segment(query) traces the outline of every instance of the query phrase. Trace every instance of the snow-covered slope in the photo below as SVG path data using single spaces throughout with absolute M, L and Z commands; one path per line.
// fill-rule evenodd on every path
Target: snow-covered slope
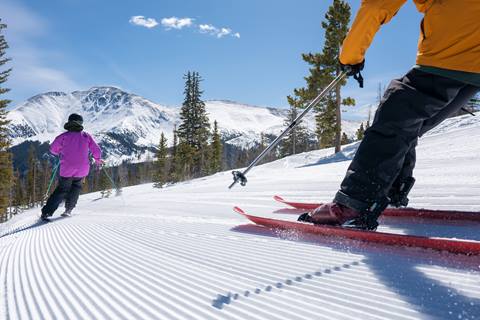
M 11 121 L 10 127 L 14 145 L 27 140 L 50 141 L 63 130 L 63 125 L 70 114 L 75 112 L 80 114 L 84 117 L 85 129 L 94 134 L 101 143 L 104 150 L 113 160 L 145 158 L 147 151 L 152 151 L 158 144 L 160 133 L 163 132 L 171 145 L 173 138 L 173 131 L 174 125 L 179 123 L 179 107 L 168 107 L 154 103 L 135 94 L 131 94 L 114 87 L 94 87 L 87 91 L 76 91 L 71 93 L 51 92 L 34 96 L 11 111 L 8 116 Z M 284 127 L 285 109 L 268 108 L 246 105 L 230 101 L 217 101 L 206 101 L 207 113 L 212 124 L 217 120 L 222 137 L 228 143 L 243 147 L 249 147 L 259 142 L 262 133 L 278 135 Z M 360 124 L 356 121 L 344 121 L 344 130 L 348 136 L 353 137 Z M 314 117 L 311 113 L 306 118 L 305 124 L 314 137 L 315 125 Z
M 232 206 L 237 205 L 254 214 L 294 220 L 296 216 L 271 199 L 272 195 L 279 194 L 293 200 L 329 201 L 335 193 L 356 147 L 352 144 L 340 155 L 333 156 L 330 149 L 301 154 L 263 165 L 252 170 L 246 187 L 226 188 L 232 181 L 229 171 L 158 190 L 149 184 L 124 189 L 123 196 L 98 200 L 99 194 L 82 195 L 73 217 L 44 225 L 34 226 L 38 209 L 25 212 L 1 227 L 0 236 L 0 319 L 273 319 L 478 319 L 480 314 L 480 258 L 401 248 L 396 248 L 326 239 L 285 232 L 274 232 L 254 225 L 232 212 Z M 477 118 L 464 117 L 450 120 L 420 141 L 418 149 L 417 183 L 411 193 L 411 206 L 480 211 L 480 168 L 478 161 L 480 150 L 480 122 Z M 479 224 L 415 222 L 384 219 L 380 231 L 480 240 Z

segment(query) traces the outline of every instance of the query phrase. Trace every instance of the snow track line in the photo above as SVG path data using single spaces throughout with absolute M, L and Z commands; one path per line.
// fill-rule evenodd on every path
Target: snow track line
M 123 312 L 128 313 L 127 309 L 123 309 L 123 305 L 120 304 L 118 309 L 108 308 L 111 306 L 110 302 L 106 300 L 106 296 L 105 291 L 99 291 L 99 289 L 105 289 L 102 285 L 98 286 L 91 286 L 99 283 L 88 274 L 90 270 L 85 267 L 85 265 L 78 264 L 78 261 L 83 261 L 76 259 L 60 246 L 58 244 L 60 239 L 54 232 L 51 236 L 55 240 L 52 249 L 55 248 L 55 252 L 54 261 L 64 262 L 64 267 L 67 272 L 65 274 L 69 276 L 70 282 L 68 283 L 75 283 L 75 285 L 71 287 L 81 292 L 84 300 L 88 300 L 90 304 L 94 306 L 97 311 L 101 313 L 103 318 L 114 319 L 121 318 Z M 79 274 L 79 270 L 85 271 Z M 91 298 L 95 295 L 95 299 Z M 109 298 L 113 298 L 110 295 Z
M 315 295 L 315 287 L 305 283 L 303 283 L 305 288 L 303 289 L 307 290 L 309 295 Z M 341 299 L 339 304 L 352 303 L 352 301 L 351 300 Z M 271 274 L 269 274 L 265 273 L 264 276 L 269 276 L 271 279 L 267 281 L 271 283 L 276 282 L 271 278 Z M 267 285 L 266 288 L 271 288 L 267 290 L 264 290 L 268 292 L 269 292 L 273 286 L 276 286 L 273 284 L 269 285 Z M 392 315 L 398 316 L 398 314 L 397 313 L 385 312 L 386 313 Z M 355 296 L 349 295 L 347 293 L 346 297 L 347 296 L 350 298 L 354 297 L 355 299 Z M 321 298 L 328 298 L 328 296 L 321 296 Z M 194 255 L 195 250 L 194 250 L 190 252 Z M 383 303 L 379 302 L 380 305 L 386 305 Z M 343 289 L 340 287 L 338 287 L 338 289 Z M 378 295 L 377 298 L 382 296 Z M 259 291 L 259 288 L 255 289 Z M 412 318 L 408 317 L 408 318 L 412 319 L 416 318 Z M 362 312 L 357 310 L 357 311 L 361 313 Z M 133 237 L 132 240 L 134 239 Z M 274 279 L 277 280 L 279 279 Z M 353 308 L 352 311 L 354 310 Z
M 7 296 L 8 290 L 8 285 L 7 272 L 8 268 L 11 258 L 10 252 L 12 251 L 12 245 L 11 245 L 7 247 L 7 248 L 3 250 L 3 254 L 1 255 L 0 264 L 0 279 L 2 279 L 2 286 L 4 290 L 3 289 L 2 294 L 0 297 L 1 300 L 0 305 L 0 312 L 3 311 L 7 316 L 9 313 Z
M 128 268 L 129 266 L 123 262 L 121 258 L 123 257 L 122 252 L 116 253 L 114 252 L 118 251 L 118 248 L 112 246 L 108 246 L 108 250 L 107 251 L 107 246 L 102 247 L 104 248 L 100 248 L 100 250 L 106 250 L 104 254 L 110 255 L 111 259 L 115 259 L 116 263 L 121 264 Z M 140 260 L 135 266 L 138 269 L 142 269 L 143 272 L 147 272 L 142 275 L 145 276 L 153 283 L 158 282 L 156 278 L 152 275 L 149 275 L 147 269 L 146 267 L 142 267 Z M 134 255 L 139 250 L 137 249 L 130 249 L 128 250 L 133 252 L 128 254 Z M 91 235 L 88 237 L 92 237 L 92 238 L 96 237 L 95 235 Z M 115 256 L 112 256 L 113 253 L 115 253 Z M 163 283 L 159 283 L 157 284 L 161 284 Z M 81 231 L 84 232 L 85 230 Z M 148 285 L 148 283 L 145 284 Z
M 33 252 L 28 252 L 28 255 L 24 250 L 22 254 L 23 266 L 23 272 L 21 271 L 25 276 L 26 281 L 28 284 L 28 292 L 30 295 L 29 301 L 33 301 L 33 306 L 36 313 L 40 314 L 42 318 L 47 318 L 51 317 L 55 313 L 51 306 L 47 303 L 45 303 L 48 298 L 45 298 L 44 292 L 40 289 L 38 273 L 35 273 L 34 270 L 32 258 Z M 22 238 L 25 244 L 22 248 L 31 247 L 34 243 L 31 238 L 35 238 L 35 234 L 29 233 Z M 31 302 L 29 305 L 32 306 Z
M 309 286 L 303 281 L 308 281 L 315 277 L 312 274 L 320 273 L 325 275 L 326 274 L 344 269 L 349 269 L 344 267 L 345 263 L 341 266 L 334 266 L 326 269 L 321 272 L 319 271 L 313 272 L 304 276 L 294 276 L 288 279 L 283 282 L 278 282 L 275 284 L 268 285 L 267 287 L 278 287 L 279 284 L 283 286 L 284 284 L 288 284 L 294 282 L 301 282 Z M 379 304 L 385 306 L 392 307 L 388 304 L 383 301 L 390 298 L 384 296 L 386 295 L 384 294 L 391 295 L 387 292 L 383 292 L 377 294 L 373 292 L 366 292 L 363 296 L 371 296 L 381 301 L 375 300 L 374 304 Z M 344 286 L 336 285 L 327 285 L 332 288 L 332 292 L 339 290 L 353 291 L 350 293 L 350 297 L 355 297 L 355 290 L 350 290 Z M 362 285 L 355 285 L 360 289 L 364 289 L 366 288 L 373 289 L 373 287 L 381 287 L 375 283 L 377 282 L 371 282 L 363 281 Z M 302 270 L 296 269 L 292 272 L 296 274 L 301 274 L 304 268 Z M 277 266 L 276 264 L 268 263 L 272 267 L 268 269 L 272 272 L 272 268 Z M 351 282 L 343 281 L 347 285 L 351 285 Z M 398 308 L 400 309 L 409 310 L 406 308 Z M 355 281 L 355 279 L 350 279 L 350 281 Z M 255 290 L 263 290 L 258 288 Z M 262 257 L 266 257 L 263 254 Z M 269 289 L 264 291 L 270 291 Z M 348 292 L 346 295 L 349 296 Z M 289 260 L 289 264 L 291 263 Z
M 42 260 L 40 260 L 38 255 L 36 255 L 37 259 L 37 265 L 40 269 L 40 275 L 45 278 L 45 286 L 53 298 L 51 301 L 55 301 L 61 307 L 65 308 L 65 319 L 80 318 L 86 319 L 89 318 L 93 318 L 94 316 L 71 287 L 67 285 L 62 286 L 62 283 L 69 283 L 65 277 L 65 273 L 70 271 L 65 268 L 59 269 L 63 267 L 63 261 L 56 261 L 51 254 L 47 253 L 48 248 L 44 245 L 40 245 L 38 251 Z M 47 232 L 39 232 L 43 234 L 48 241 L 49 238 Z
M 138 319 L 152 318 L 154 315 L 154 311 L 144 304 L 142 305 L 136 296 L 132 295 L 125 295 L 121 296 L 119 292 L 128 292 L 132 291 L 132 288 L 124 286 L 124 284 L 113 279 L 102 272 L 100 272 L 98 262 L 92 259 L 88 254 L 90 251 L 82 247 L 78 247 L 76 243 L 72 243 L 72 247 L 76 249 L 71 253 L 64 251 L 72 261 L 84 261 L 83 268 L 87 272 L 89 280 L 93 283 L 95 287 L 101 288 L 103 293 L 109 297 L 110 302 L 104 301 L 109 309 L 124 309 L 120 314 L 124 317 L 126 313 Z M 60 235 L 66 240 L 69 240 L 64 235 Z M 128 306 L 136 306 L 135 310 Z M 93 249 L 91 247 L 87 249 Z
M 183 274 L 185 274 L 186 277 L 189 273 L 190 273 L 188 269 L 187 268 Z M 261 309 L 259 309 L 254 312 L 258 314 L 259 312 L 262 313 Z M 164 262 L 168 262 L 168 260 L 165 260 L 164 256 L 163 258 Z M 208 282 L 204 282 L 206 283 L 204 284 L 208 286 L 209 284 Z M 193 279 L 192 277 L 191 281 L 195 281 L 194 277 Z M 215 276 L 215 273 L 213 273 L 211 274 Z M 265 315 L 267 316 L 271 316 L 270 313 L 269 315 Z M 197 279 L 195 280 L 199 281 L 201 280 Z M 176 264 L 172 263 L 173 266 Z M 210 285 L 211 287 L 211 282 Z M 188 262 L 187 260 L 186 262 Z M 267 307 L 266 305 L 265 307 Z M 178 267 L 177 268 L 178 270 Z M 218 275 L 217 276 L 218 278 Z M 220 284 L 221 286 L 221 283 Z
M 333 269 L 338 268 L 337 264 L 344 265 L 345 263 L 345 261 L 338 259 L 335 261 L 329 261 L 329 264 L 335 264 L 335 267 L 334 265 Z M 262 257 L 266 257 L 267 255 L 271 254 L 271 251 L 265 251 L 263 252 L 262 253 Z M 267 270 L 272 271 L 276 266 L 276 264 L 270 264 L 269 262 L 270 268 Z M 239 247 L 241 248 L 236 248 L 235 252 L 236 251 L 244 249 L 243 248 L 243 246 Z M 248 255 L 248 252 L 246 251 L 244 252 L 242 252 L 241 255 Z M 191 249 L 192 254 L 196 252 L 198 250 L 193 249 L 192 251 Z M 296 259 L 298 258 L 298 255 L 294 257 L 291 258 Z M 250 266 L 248 264 L 244 266 L 247 268 Z M 377 286 L 375 282 L 374 281 L 373 285 Z M 292 265 L 295 264 L 295 260 Z M 218 253 L 216 256 L 218 257 Z M 303 254 L 302 257 L 304 257 L 305 258 Z
M 179 269 L 180 268 L 173 263 L 172 264 L 173 266 L 171 270 L 172 270 L 172 274 L 173 272 L 174 274 L 175 270 L 179 271 Z M 184 272 L 185 272 L 184 274 L 188 275 L 189 272 L 191 272 L 187 269 L 185 269 Z M 191 278 L 193 279 L 190 279 L 192 282 L 196 280 L 197 281 L 199 281 L 199 279 Z M 205 282 L 206 287 L 207 286 L 210 285 L 210 286 L 212 285 L 207 282 Z M 256 310 L 255 313 L 261 312 L 261 310 Z M 164 259 L 166 258 L 163 258 L 163 262 L 169 262 Z M 139 251 L 141 249 L 139 249 L 135 251 Z M 271 316 L 269 313 L 268 316 Z M 150 254 L 151 255 L 152 255 L 151 251 Z M 205 287 L 200 287 L 203 288 Z M 201 294 L 200 291 L 199 293 Z
M 61 239 L 56 236 L 55 232 L 45 234 L 51 245 L 49 250 L 45 257 L 52 265 L 52 269 L 56 269 L 56 273 L 52 272 L 52 275 L 58 275 L 62 281 L 59 283 L 57 295 L 64 296 L 65 290 L 71 294 L 72 304 L 72 312 L 81 312 L 86 314 L 85 318 L 88 319 L 94 318 L 97 316 L 90 311 L 98 308 L 103 317 L 113 317 L 114 313 L 109 312 L 105 312 L 99 308 L 98 302 L 93 299 L 90 292 L 85 291 L 80 281 L 81 277 L 76 274 L 77 268 L 72 268 L 72 264 L 64 259 L 64 256 L 62 252 L 65 249 L 59 244 Z M 79 304 L 74 308 L 73 303 Z
M 294 316 L 293 313 L 292 316 Z M 285 312 L 287 312 L 286 310 Z M 197 279 L 197 281 L 198 281 L 198 280 Z M 298 318 L 298 315 L 297 316 Z

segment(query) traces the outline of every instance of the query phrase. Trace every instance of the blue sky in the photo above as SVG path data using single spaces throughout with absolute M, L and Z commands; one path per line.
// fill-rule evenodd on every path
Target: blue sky
M 321 0 L 260 0 L 155 0 L 118 1 L 108 0 L 1 0 L 0 5 L 0 17 L 8 26 L 6 36 L 10 46 L 8 54 L 13 60 L 11 65 L 14 69 L 7 84 L 12 90 L 9 95 L 14 105 L 36 94 L 48 91 L 63 91 L 84 90 L 96 85 L 112 85 L 140 95 L 155 102 L 170 105 L 180 105 L 183 97 L 183 75 L 187 70 L 198 71 L 203 78 L 204 99 L 227 99 L 254 105 L 287 107 L 286 97 L 294 88 L 303 86 L 309 67 L 301 60 L 301 53 L 322 51 L 323 29 L 319 26 L 331 1 Z M 420 18 L 413 4 L 409 2 L 400 11 L 391 23 L 383 27 L 367 54 L 365 71 L 366 87 L 360 90 L 352 79 L 344 92 L 356 99 L 358 107 L 375 100 L 378 83 L 385 85 L 394 77 L 401 76 L 414 64 Z M 349 1 L 355 14 L 360 1 Z M 355 112 L 349 112 L 354 118 Z

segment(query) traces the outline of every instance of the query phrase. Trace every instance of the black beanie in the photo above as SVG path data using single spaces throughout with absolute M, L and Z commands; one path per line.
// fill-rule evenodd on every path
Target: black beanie
M 69 131 L 78 132 L 82 131 L 83 129 L 83 117 L 79 115 L 74 113 L 69 116 L 68 121 L 64 126 L 65 129 Z
M 73 113 L 69 116 L 68 121 L 71 122 L 75 121 L 81 123 L 79 124 L 83 124 L 83 119 L 81 115 Z

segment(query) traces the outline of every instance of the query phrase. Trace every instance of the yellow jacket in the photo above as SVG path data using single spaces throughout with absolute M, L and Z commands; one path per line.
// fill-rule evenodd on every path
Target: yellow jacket
M 417 65 L 431 66 L 453 70 L 480 73 L 480 0 L 414 0 L 418 10 L 424 14 L 420 29 L 421 29 L 418 47 L 417 60 Z M 380 26 L 390 21 L 407 0 L 362 0 L 361 6 L 349 32 L 344 41 L 340 57 L 340 61 L 344 64 L 356 64 L 362 61 L 367 50 Z

